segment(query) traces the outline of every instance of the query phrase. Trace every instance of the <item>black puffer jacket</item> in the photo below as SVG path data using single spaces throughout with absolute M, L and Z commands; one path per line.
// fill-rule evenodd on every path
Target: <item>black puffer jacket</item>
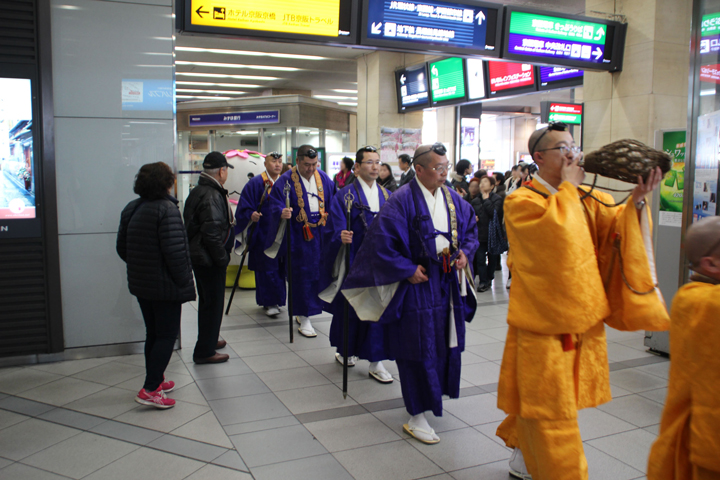
M 191 191 L 185 203 L 183 216 L 190 245 L 190 254 L 193 266 L 211 267 L 209 266 L 226 267 L 230 261 L 229 251 L 226 247 L 230 233 L 231 228 L 227 198 L 227 191 L 212 179 L 201 176 L 197 185 Z
M 122 212 L 116 247 L 117 252 L 127 265 L 127 274 L 130 293 L 139 298 L 157 301 L 179 302 L 184 303 L 196 298 L 187 237 L 176 199 L 169 196 L 163 199 L 149 201 L 137 199 L 129 203 Z
M 492 192 L 487 199 L 483 199 L 480 193 L 472 199 L 471 204 L 478 219 L 478 241 L 483 242 L 488 242 L 488 236 L 489 224 L 493 217 L 495 212 L 497 212 L 499 221 L 502 222 L 503 216 L 503 208 L 504 198 Z

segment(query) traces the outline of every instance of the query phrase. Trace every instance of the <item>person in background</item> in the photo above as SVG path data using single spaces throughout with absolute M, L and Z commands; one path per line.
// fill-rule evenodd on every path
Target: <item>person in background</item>
M 288 163 L 283 163 L 282 169 L 280 175 L 281 175 L 288 171 L 292 168 L 290 164 Z
M 493 191 L 497 194 L 504 198 L 506 194 L 506 188 L 504 183 L 505 181 L 505 177 L 502 173 L 498 172 L 493 172 L 493 176 L 495 180 L 495 187 Z
M 496 212 L 499 219 L 502 222 L 503 210 L 503 198 L 493 192 L 494 184 L 494 178 L 487 176 L 481 179 L 479 183 L 480 190 L 480 194 L 473 199 L 471 203 L 477 217 L 479 247 L 476 256 L 475 272 L 479 277 L 478 292 L 485 292 L 491 288 L 496 269 L 496 264 L 499 263 L 499 255 L 490 254 L 488 251 L 489 225 Z
M 475 177 L 470 180 L 467 195 L 463 198 L 470 203 L 480 192 L 480 179 Z
M 511 170 L 511 175 L 507 178 L 505 183 L 506 187 L 506 194 L 508 195 L 518 188 L 521 184 L 521 169 L 520 165 L 514 165 Z
M 343 157 L 343 158 L 340 164 L 340 172 L 337 173 L 334 178 L 333 181 L 337 189 L 345 188 L 344 187 L 351 184 L 356 178 L 353 172 L 354 164 L 353 160 L 349 157 Z
M 208 153 L 203 162 L 203 170 L 197 184 L 191 191 L 185 203 L 183 215 L 190 245 L 190 253 L 197 285 L 199 299 L 198 310 L 198 336 L 193 355 L 193 361 L 197 364 L 226 362 L 230 355 L 215 352 L 227 346 L 225 340 L 219 339 L 220 328 L 222 324 L 227 265 L 230 259 L 230 252 L 234 243 L 233 227 L 236 222 L 228 201 L 228 192 L 223 186 L 227 180 L 230 168 L 234 168 L 222 153 L 217 151 Z
M 467 196 L 469 185 L 466 179 L 466 176 L 472 174 L 472 166 L 469 160 L 463 159 L 456 164 L 455 171 L 451 176 L 452 180 L 451 182 L 452 188 L 463 197 Z
M 178 206 L 178 201 L 171 194 L 176 179 L 169 166 L 162 162 L 142 165 L 135 179 L 134 192 L 141 197 L 132 201 L 122 211 L 117 237 L 116 250 L 121 259 L 126 262 L 129 292 L 136 297 L 141 309 L 146 328 L 145 355 L 146 374 L 143 387 L 134 399 L 138 403 L 161 409 L 172 408 L 176 402 L 164 394 L 175 388 L 174 382 L 164 379 L 164 372 L 170 360 L 180 327 L 182 304 L 196 299 L 188 240 Z
M 392 167 L 386 163 L 382 163 L 380 169 L 378 181 L 379 184 L 390 192 L 394 192 L 398 187 L 393 174 Z
M 520 181 L 518 187 L 522 186 L 525 182 L 529 182 L 533 180 L 533 176 L 530 172 L 530 165 L 526 164 L 522 164 L 520 168 Z
M 398 186 L 401 187 L 410 182 L 414 178 L 416 174 L 414 169 L 412 166 L 412 160 L 410 156 L 406 154 L 401 154 L 398 158 L 400 168 L 403 172 Z
M 474 173 L 473 176 L 476 178 L 480 179 L 488 175 L 487 172 L 488 171 L 484 169 L 480 169 Z

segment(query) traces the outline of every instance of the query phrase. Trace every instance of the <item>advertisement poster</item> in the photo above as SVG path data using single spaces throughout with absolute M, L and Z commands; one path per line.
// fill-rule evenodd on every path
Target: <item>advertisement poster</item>
M 663 181 L 660 185 L 659 225 L 682 227 L 682 219 L 684 188 L 685 160 L 686 131 L 676 131 L 674 132 L 663 132 L 663 151 L 669 154 L 672 160 L 672 166 L 670 171 L 666 175 Z
M 33 158 L 32 104 L 31 83 L 30 79 L 0 78 L 0 219 L 20 219 L 35 218 L 35 188 Z
M 399 181 L 402 172 L 399 167 L 398 160 L 398 156 L 402 154 L 407 154 L 413 157 L 415 149 L 421 144 L 422 129 L 405 129 L 399 128 L 381 127 L 381 133 L 380 158 L 381 162 L 386 163 L 390 165 L 396 180 Z
M 460 158 L 468 160 L 471 162 L 474 171 L 478 169 L 479 157 L 479 146 L 480 124 L 480 120 L 476 118 L 461 118 L 461 147 Z
M 698 117 L 697 149 L 693 198 L 693 222 L 705 217 L 717 215 L 718 169 L 720 158 L 720 110 Z

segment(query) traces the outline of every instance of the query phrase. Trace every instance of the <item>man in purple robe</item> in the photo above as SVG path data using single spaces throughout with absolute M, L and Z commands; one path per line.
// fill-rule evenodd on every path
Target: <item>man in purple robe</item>
M 391 193 L 377 183 L 380 167 L 380 159 L 375 147 L 369 146 L 359 149 L 356 155 L 355 172 L 357 179 L 351 184 L 338 191 L 331 203 L 323 255 L 325 262 L 322 286 L 324 290 L 320 295 L 320 299 L 330 304 L 325 310 L 334 313 L 330 331 L 330 343 L 338 349 L 334 358 L 343 365 L 343 356 L 348 354 L 348 366 L 354 366 L 358 357 L 370 361 L 369 376 L 379 382 L 385 384 L 394 382 L 392 376 L 382 364 L 382 360 L 390 359 L 384 347 L 383 338 L 383 325 L 360 321 L 352 308 L 350 308 L 348 334 L 349 338 L 348 351 L 344 352 L 344 314 L 345 298 L 339 294 L 339 286 L 344 278 L 344 273 L 348 267 L 344 262 L 346 249 L 350 248 L 350 265 L 357 253 L 373 220 Z M 351 201 L 351 230 L 347 229 L 347 200 Z
M 477 304 L 467 259 L 473 257 L 478 246 L 475 216 L 471 206 L 445 185 L 449 165 L 444 145 L 438 143 L 418 147 L 413 158 L 417 177 L 395 192 L 375 218 L 341 289 L 361 320 L 378 321 L 383 325 L 385 344 L 389 354 L 397 360 L 404 403 L 411 418 L 403 427 L 404 431 L 423 443 L 434 444 L 440 440 L 428 423 L 424 412 L 432 411 L 435 416 L 442 416 L 442 395 L 459 398 L 461 356 L 465 341 L 465 322 L 472 319 Z
M 322 313 L 322 303 L 318 297 L 322 259 L 321 255 L 324 230 L 328 214 L 325 209 L 332 202 L 336 189 L 332 179 L 318 168 L 318 152 L 312 145 L 302 145 L 298 150 L 296 156 L 296 166 L 279 177 L 272 189 L 267 215 L 269 219 L 267 243 L 271 243 L 265 252 L 270 258 L 284 257 L 287 251 L 284 242 L 284 229 L 290 227 L 292 264 L 291 278 L 293 289 L 293 314 L 300 325 L 298 330 L 301 335 L 311 338 L 317 335 L 308 317 Z M 286 208 L 285 186 L 289 184 L 290 208 Z
M 285 305 L 286 299 L 286 270 L 284 258 L 269 258 L 264 252 L 267 243 L 269 221 L 263 219 L 263 212 L 267 213 L 269 203 L 268 199 L 275 181 L 279 178 L 282 167 L 282 154 L 275 151 L 265 156 L 265 171 L 249 180 L 243 189 L 235 214 L 236 221 L 235 230 L 236 236 L 244 242 L 249 242 L 248 259 L 248 268 L 255 272 L 256 290 L 256 301 L 258 305 L 263 307 L 268 316 L 274 316 L 280 313 L 279 307 Z

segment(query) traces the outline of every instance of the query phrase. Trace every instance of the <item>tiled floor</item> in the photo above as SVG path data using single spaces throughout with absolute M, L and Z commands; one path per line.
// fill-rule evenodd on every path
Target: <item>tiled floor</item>
M 313 319 L 319 337 L 310 340 L 295 334 L 295 343 L 289 345 L 287 318 L 267 318 L 254 302 L 254 291 L 239 291 L 221 330 L 232 359 L 223 365 L 193 365 L 192 348 L 196 332 L 196 305 L 188 303 L 183 310 L 183 349 L 174 354 L 166 374 L 179 385 L 169 396 L 177 400 L 177 407 L 163 412 L 136 404 L 132 399 L 144 380 L 144 358 L 140 355 L 92 359 L 0 369 L 0 479 L 125 479 L 146 476 L 167 479 L 400 480 L 409 479 L 462 480 L 506 480 L 509 451 L 493 433 L 505 415 L 496 406 L 496 392 L 506 329 L 507 295 L 499 272 L 494 290 L 478 295 L 480 306 L 473 322 L 468 325 L 467 348 L 463 356 L 461 399 L 446 400 L 444 417 L 429 420 L 442 439 L 440 444 L 426 447 L 401 432 L 408 416 L 403 407 L 396 365 L 386 364 L 397 382 L 384 386 L 368 378 L 366 361 L 349 370 L 349 398 L 342 399 L 342 368 L 335 362 L 328 338 L 331 317 L 323 315 Z M 657 434 L 659 419 L 667 389 L 668 361 L 644 351 L 642 332 L 632 333 L 607 330 L 614 402 L 580 412 L 579 420 L 592 480 L 644 479 L 649 449 Z

